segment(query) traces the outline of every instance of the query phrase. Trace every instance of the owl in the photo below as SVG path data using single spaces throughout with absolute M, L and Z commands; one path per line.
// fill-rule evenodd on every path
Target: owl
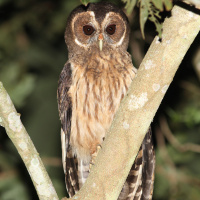
M 127 18 L 123 11 L 113 4 L 104 2 L 92 3 L 87 6 L 80 5 L 72 11 L 67 21 L 67 25 L 65 35 L 65 39 L 68 49 L 68 59 L 60 75 L 57 93 L 59 113 L 61 122 L 62 159 L 65 176 L 66 187 L 70 198 L 81 188 L 87 178 L 90 171 L 90 163 L 97 154 L 98 146 L 101 146 L 121 101 L 126 94 L 129 87 L 137 72 L 133 66 L 130 54 L 127 51 L 130 30 Z M 132 167 L 118 199 L 121 200 L 134 200 L 139 199 L 148 200 L 152 198 L 155 162 L 153 147 L 151 137 L 151 131 L 149 130 L 146 135 L 138 153 L 137 157 Z

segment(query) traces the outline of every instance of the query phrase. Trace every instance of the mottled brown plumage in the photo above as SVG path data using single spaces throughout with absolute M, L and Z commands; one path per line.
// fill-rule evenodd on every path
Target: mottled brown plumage
M 58 98 L 59 112 L 62 126 L 61 131 L 63 167 L 66 177 L 66 185 L 69 195 L 72 196 L 81 188 L 88 176 L 89 172 L 89 166 L 92 157 L 96 152 L 97 146 L 101 144 L 112 122 L 113 118 L 135 75 L 136 71 L 132 64 L 131 58 L 127 50 L 129 38 L 129 29 L 127 17 L 121 10 L 112 4 L 103 2 L 105 3 L 98 3 L 90 4 L 86 7 L 80 6 L 75 9 L 68 18 L 65 39 L 68 49 L 69 59 L 62 70 L 59 81 L 58 92 Z M 119 200 L 151 199 L 153 188 L 153 177 L 155 164 L 153 147 L 151 140 L 151 132 L 149 131 L 146 135 L 137 157 L 132 167 L 119 197 Z

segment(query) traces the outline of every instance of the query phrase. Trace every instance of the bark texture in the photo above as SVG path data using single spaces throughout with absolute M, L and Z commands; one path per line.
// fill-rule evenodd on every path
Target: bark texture
M 42 162 L 39 156 L 39 154 L 35 148 L 20 119 L 20 115 L 16 110 L 9 96 L 4 88 L 2 83 L 0 81 L 0 125 L 4 127 L 5 127 L 7 134 L 15 146 L 22 159 L 29 173 L 35 187 L 40 200 L 58 200 L 58 197 L 50 179 Z

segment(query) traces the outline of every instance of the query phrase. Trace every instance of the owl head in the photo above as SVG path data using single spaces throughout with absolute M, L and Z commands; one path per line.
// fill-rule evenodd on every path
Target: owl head
M 67 25 L 65 35 L 65 39 L 68 49 L 69 54 L 73 55 L 79 53 L 88 52 L 86 53 L 93 52 L 104 52 L 119 49 L 123 51 L 127 50 L 129 39 L 129 32 L 130 30 L 128 20 L 126 16 L 123 11 L 116 6 L 110 3 L 104 2 L 98 3 L 91 3 L 86 6 L 81 5 L 74 9 L 70 15 L 67 21 Z

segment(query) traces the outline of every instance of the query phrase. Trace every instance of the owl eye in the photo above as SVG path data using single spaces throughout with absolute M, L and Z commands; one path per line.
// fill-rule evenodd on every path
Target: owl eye
M 113 35 L 115 33 L 116 29 L 116 25 L 114 24 L 109 25 L 106 29 L 106 32 L 111 35 Z
M 85 35 L 91 35 L 95 30 L 92 26 L 88 25 L 84 25 L 86 26 L 83 26 L 83 31 Z

